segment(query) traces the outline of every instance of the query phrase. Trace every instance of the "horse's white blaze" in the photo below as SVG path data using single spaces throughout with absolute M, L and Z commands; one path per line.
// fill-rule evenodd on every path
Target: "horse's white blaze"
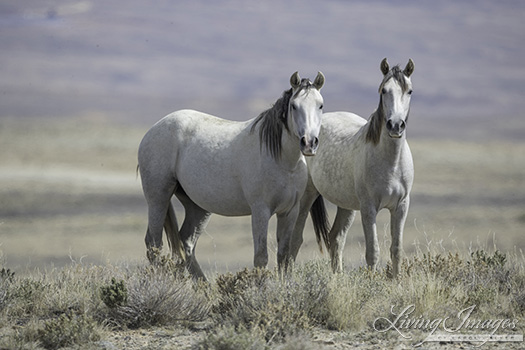
M 381 92 L 382 96 L 383 109 L 385 112 L 385 117 L 390 137 L 399 138 L 404 132 L 406 124 L 406 119 L 408 116 L 410 105 L 410 92 L 412 88 L 410 81 L 407 77 L 407 86 L 406 91 L 392 79 L 391 79 L 384 84 Z
M 321 125 L 323 110 L 323 99 L 320 93 L 316 88 L 311 90 L 302 90 L 291 100 L 289 114 L 292 116 L 293 128 L 294 133 L 300 141 L 301 150 L 303 154 L 307 156 L 314 155 L 317 149 L 318 143 L 318 137 Z

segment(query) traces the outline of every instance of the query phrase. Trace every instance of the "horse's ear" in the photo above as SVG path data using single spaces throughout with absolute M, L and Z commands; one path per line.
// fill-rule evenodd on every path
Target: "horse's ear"
M 409 60 L 403 72 L 407 77 L 410 77 L 414 70 L 414 63 L 412 59 L 409 59 Z
M 380 66 L 381 72 L 384 74 L 382 75 L 386 75 L 389 71 L 390 70 L 389 65 L 387 61 L 387 58 L 384 58 L 381 62 Z
M 318 90 L 320 90 L 323 86 L 325 82 L 325 78 L 322 72 L 319 71 L 313 83 L 313 86 Z
M 294 89 L 299 87 L 301 84 L 301 79 L 297 71 L 291 76 L 290 81 L 290 83 L 291 85 Z

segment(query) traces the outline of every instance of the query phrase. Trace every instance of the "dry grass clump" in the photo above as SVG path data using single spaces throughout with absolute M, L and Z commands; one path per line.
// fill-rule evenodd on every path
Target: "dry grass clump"
M 0 274 L 0 324 L 3 335 L 0 339 L 0 348 L 29 349 L 39 348 L 52 349 L 89 343 L 100 340 L 112 328 L 133 328 L 169 325 L 179 321 L 195 321 L 207 318 L 211 304 L 205 294 L 186 277 L 165 266 L 159 267 L 117 267 L 113 266 L 97 267 L 88 267 L 80 265 L 74 265 L 69 267 L 42 272 L 34 272 L 31 276 L 19 278 L 11 274 Z
M 4 296 L 0 313 L 0 322 L 3 326 L 3 336 L 0 342 L 0 348 L 25 349 L 33 349 L 38 348 L 53 349 L 96 341 L 100 339 L 104 333 L 104 327 L 93 318 L 101 302 L 97 295 L 94 291 L 102 279 L 105 269 L 97 268 L 86 268 L 76 265 L 68 268 L 33 273 L 31 276 L 19 278 L 13 274 L 9 278 L 1 277 L 0 288 Z
M 217 301 L 213 315 L 217 323 L 231 325 L 236 329 L 245 328 L 262 334 L 267 342 L 281 340 L 287 335 L 309 327 L 309 319 L 306 310 L 298 305 L 300 301 L 297 295 L 298 289 L 289 288 L 284 280 L 279 279 L 277 275 L 269 270 L 259 269 L 249 270 L 245 269 L 235 274 L 228 273 L 217 278 Z
M 176 264 L 163 258 L 157 266 L 118 266 L 88 267 L 80 265 L 34 273 L 26 277 L 19 277 L 4 268 L 0 273 L 0 348 L 27 349 L 72 347 L 104 340 L 109 331 L 155 327 L 172 327 L 175 323 L 193 332 L 193 324 L 204 325 L 207 334 L 198 334 L 194 349 L 304 349 L 320 347 L 309 336 L 318 330 L 331 330 L 378 335 L 377 331 L 387 328 L 403 308 L 410 306 L 414 317 L 426 319 L 454 317 L 459 311 L 473 306 L 472 317 L 478 319 L 517 319 L 515 332 L 524 332 L 523 321 L 525 313 L 525 258 L 496 251 L 477 250 L 468 255 L 428 252 L 404 260 L 399 279 L 389 278 L 389 267 L 372 271 L 366 268 L 351 269 L 339 274 L 332 274 L 328 260 L 318 260 L 295 266 L 286 276 L 267 269 L 245 269 L 238 272 L 219 275 L 210 283 L 195 282 Z
M 125 273 L 120 282 L 113 278 L 110 285 L 106 285 L 101 288 L 101 297 L 107 307 L 100 312 L 99 317 L 113 327 L 134 329 L 143 327 L 169 325 L 181 321 L 201 321 L 207 318 L 211 305 L 204 292 L 195 287 L 192 280 L 184 275 L 179 275 L 163 268 L 155 268 L 147 267 Z

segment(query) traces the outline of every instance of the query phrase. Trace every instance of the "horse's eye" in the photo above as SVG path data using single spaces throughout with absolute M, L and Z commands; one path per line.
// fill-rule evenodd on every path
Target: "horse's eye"
M 295 105 L 293 104 L 291 105 L 292 109 L 292 110 L 296 110 L 297 109 Z
M 410 90 L 407 92 L 410 96 L 412 94 L 413 90 Z
M 319 108 L 321 110 L 322 110 L 324 106 L 321 104 Z
M 387 93 L 386 88 L 383 88 L 381 92 L 382 94 L 386 94 Z

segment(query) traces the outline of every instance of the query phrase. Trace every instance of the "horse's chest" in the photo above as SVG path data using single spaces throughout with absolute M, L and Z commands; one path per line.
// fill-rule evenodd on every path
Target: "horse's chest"
M 395 208 L 400 201 L 408 195 L 410 185 L 408 180 L 403 176 L 394 173 L 389 176 L 377 176 L 374 180 L 370 182 L 371 188 L 369 192 L 370 197 L 374 198 L 374 202 L 377 202 L 378 209 L 385 208 Z
M 275 212 L 280 212 L 289 210 L 292 206 L 296 205 L 306 187 L 307 179 L 307 171 L 305 167 L 300 167 L 291 171 L 286 171 L 274 172 L 264 188 L 263 196 L 265 196 L 268 203 L 273 207 Z

